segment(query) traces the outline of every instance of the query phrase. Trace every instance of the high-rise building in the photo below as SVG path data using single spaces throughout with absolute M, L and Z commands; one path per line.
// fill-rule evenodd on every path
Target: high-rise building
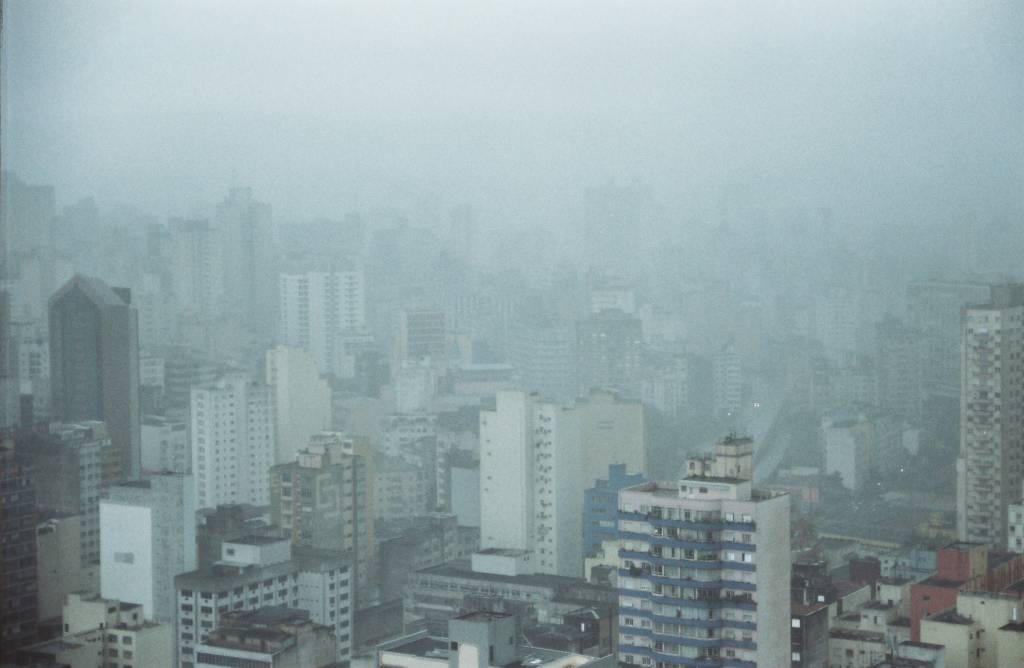
M 643 340 L 641 320 L 613 310 L 576 322 L 576 342 L 578 385 L 579 394 L 586 396 L 592 388 L 613 389 L 628 397 L 639 397 L 642 383 L 642 366 Z
M 581 573 L 583 550 L 579 519 L 582 513 L 583 491 L 581 468 L 583 448 L 579 413 L 572 409 L 540 401 L 536 396 L 514 391 L 504 391 L 497 394 L 496 410 L 480 412 L 480 430 L 481 548 L 533 550 L 537 572 L 577 576 Z
M 52 185 L 28 185 L 12 172 L 4 171 L 0 177 L 4 195 L 0 204 L 0 241 L 4 242 L 0 250 L 7 251 L 0 256 L 0 278 L 18 275 L 18 256 L 38 250 L 48 250 L 51 245 L 51 226 L 55 212 L 55 191 Z
M 196 480 L 197 508 L 210 508 L 225 504 L 242 503 L 265 505 L 269 502 L 269 471 L 275 460 L 273 394 L 272 387 L 251 381 L 245 374 L 226 374 L 212 383 L 192 387 L 191 399 L 192 471 Z
M 120 476 L 125 479 L 138 477 L 141 465 L 140 442 L 139 361 L 137 316 L 128 289 L 110 287 L 98 279 L 77 275 L 52 296 L 49 304 L 50 351 L 52 406 L 54 418 L 64 422 L 95 420 L 104 422 L 119 460 Z
M 894 318 L 890 318 L 877 325 L 877 344 L 878 348 L 877 361 L 878 403 L 883 410 L 893 413 L 914 424 L 920 420 L 923 397 L 922 366 L 922 333 L 908 327 Z
M 70 424 L 52 424 L 48 431 L 41 429 L 20 432 L 18 437 L 26 440 L 25 455 L 29 458 L 36 473 L 36 504 L 38 508 L 60 514 L 80 516 L 80 545 L 81 565 L 84 569 L 99 561 L 99 499 L 102 487 L 117 480 L 117 457 L 103 422 L 83 422 Z
M 221 248 L 221 237 L 218 229 L 205 220 L 187 220 L 175 219 L 170 221 L 172 272 L 172 286 L 178 309 L 182 312 L 204 320 L 212 318 L 220 313 L 224 302 L 224 289 L 223 254 Z
M 20 392 L 18 354 L 11 326 L 11 305 L 10 294 L 5 290 L 0 290 L 0 428 L 12 427 L 20 423 L 19 403 Z
M 100 536 L 101 592 L 102 597 L 141 604 L 146 618 L 164 622 L 173 622 L 175 618 L 174 576 L 196 569 L 196 520 L 194 483 L 191 475 L 176 473 L 153 474 L 143 480 L 123 483 L 109 487 L 99 509 Z
M 593 487 L 587 488 L 584 493 L 583 531 L 584 543 L 584 555 L 596 555 L 602 548 L 602 542 L 617 541 L 618 535 L 618 493 L 621 489 L 637 485 L 644 482 L 644 476 L 638 473 L 628 474 L 624 463 L 609 466 L 606 478 L 597 480 Z
M 399 314 L 397 349 L 397 362 L 429 358 L 433 363 L 443 366 L 447 360 L 446 320 L 444 312 L 424 309 L 417 310 L 403 310 Z
M 272 243 L 274 237 L 270 206 L 255 199 L 250 188 L 232 188 L 225 200 L 217 206 L 216 217 L 221 243 L 222 258 L 221 265 L 227 313 L 259 332 L 272 333 L 274 300 Z
M 266 383 L 271 387 L 274 401 L 274 417 L 276 446 L 275 463 L 293 463 L 297 452 L 307 444 L 311 436 L 330 427 L 332 419 L 331 404 L 331 389 L 326 380 L 322 379 L 310 354 L 302 349 L 282 346 L 278 346 L 266 352 Z
M 69 594 L 76 592 L 98 591 L 98 582 L 94 582 L 97 569 L 83 570 L 81 564 L 81 516 L 55 513 L 47 511 L 40 515 L 40 521 L 36 530 L 39 616 L 40 624 L 52 628 L 60 625 L 62 609 Z
M 922 382 L 924 391 L 931 396 L 940 396 L 958 399 L 961 379 L 961 310 L 965 305 L 985 303 L 990 297 L 990 285 L 981 282 L 928 280 L 914 283 L 907 287 L 907 325 L 921 334 L 918 344 L 922 360 Z
M 144 472 L 164 472 L 191 473 L 192 461 L 187 423 L 174 421 L 158 416 L 147 415 L 143 418 L 141 431 L 142 437 L 142 467 Z
M 712 362 L 713 384 L 713 408 L 715 415 L 722 416 L 736 415 L 742 406 L 742 396 L 743 384 L 741 362 L 734 342 L 730 340 L 715 352 Z
M 287 346 L 302 348 L 311 354 L 320 372 L 342 375 L 342 371 L 353 363 L 345 357 L 350 353 L 346 350 L 345 337 L 364 330 L 366 326 L 366 309 L 364 275 L 361 269 L 354 268 L 345 271 L 280 274 L 279 281 L 280 340 Z
M 36 539 L 35 535 L 37 516 L 33 470 L 31 464 L 19 450 L 26 446 L 16 442 L 15 433 L 7 432 L 0 435 L 0 508 L 0 544 L 3 548 L 0 560 L 0 659 L 10 658 L 18 647 L 30 643 L 35 639 L 37 619 L 37 596 L 38 578 L 36 562 Z
M 520 389 L 529 392 L 536 392 L 541 396 L 552 401 L 569 402 L 577 395 L 575 372 L 575 333 L 571 322 L 554 322 L 550 323 L 520 323 L 512 328 L 509 338 L 509 362 L 515 366 Z
M 632 664 L 671 666 L 713 666 L 750 665 L 779 667 L 790 665 L 790 542 L 789 499 L 785 496 L 751 488 L 753 446 L 749 439 L 731 438 L 717 443 L 712 458 L 689 461 L 687 476 L 671 483 L 651 482 L 623 489 L 619 495 L 619 661 Z
M 610 466 L 623 464 L 628 474 L 647 474 L 645 407 L 639 400 L 623 398 L 614 392 L 604 390 L 592 390 L 577 401 L 571 410 L 579 415 L 584 454 L 581 461 L 582 483 L 584 488 L 591 487 L 608 472 Z
M 324 432 L 313 436 L 306 448 L 298 452 L 294 462 L 275 466 L 271 471 L 271 522 L 290 535 L 294 545 L 325 549 L 350 551 L 353 556 L 353 578 L 358 600 L 367 590 L 371 580 L 375 546 L 371 480 L 368 470 L 369 447 L 336 432 Z
M 964 307 L 962 322 L 960 453 L 957 463 L 958 485 L 958 532 L 961 540 L 981 543 L 1000 548 L 1007 545 L 1008 506 L 1018 501 L 1024 474 L 1024 366 L 1021 361 L 1024 356 L 1024 284 L 992 286 L 990 303 Z

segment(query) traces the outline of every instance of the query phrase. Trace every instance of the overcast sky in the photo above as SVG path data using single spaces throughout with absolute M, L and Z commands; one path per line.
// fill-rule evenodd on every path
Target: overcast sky
M 557 226 L 587 186 L 612 180 L 646 182 L 672 209 L 713 218 L 726 183 L 742 183 L 765 202 L 833 206 L 839 219 L 878 216 L 942 217 L 965 205 L 985 216 L 1021 212 L 1024 187 L 1024 2 L 617 2 L 310 3 L 296 2 L 111 2 L 8 0 L 4 1 L 4 164 L 30 182 L 55 184 L 61 203 L 92 194 L 104 204 L 124 202 L 161 216 L 187 213 L 195 203 L 216 201 L 231 183 L 252 185 L 282 219 L 300 219 L 386 205 L 443 211 L 458 201 L 472 201 L 491 221 Z

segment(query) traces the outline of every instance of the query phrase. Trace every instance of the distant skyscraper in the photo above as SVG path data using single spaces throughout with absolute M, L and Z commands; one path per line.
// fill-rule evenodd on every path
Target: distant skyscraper
M 360 268 L 345 271 L 329 272 L 311 272 L 300 274 L 281 274 L 279 278 L 279 292 L 280 340 L 288 346 L 302 348 L 311 353 L 320 372 L 338 374 L 351 363 L 346 357 L 344 338 L 365 329 L 366 313 L 364 275 Z
M 910 284 L 907 289 L 907 325 L 920 333 L 919 345 L 922 358 L 922 382 L 924 391 L 931 396 L 943 396 L 955 400 L 959 397 L 961 378 L 961 310 L 965 305 L 985 303 L 990 297 L 990 286 L 981 282 L 955 281 L 924 281 Z
M 100 280 L 79 275 L 73 278 L 50 298 L 49 312 L 52 409 L 55 418 L 65 422 L 96 420 L 104 422 L 119 460 L 122 478 L 133 478 L 139 475 L 141 462 L 140 445 L 139 364 L 137 316 L 128 289 L 111 288 Z
M 251 188 L 232 188 L 225 200 L 218 205 L 216 215 L 221 241 L 223 281 L 228 313 L 241 319 L 247 325 L 258 328 L 260 332 L 272 333 L 273 321 L 271 317 L 275 304 L 273 297 L 274 256 L 272 252 L 273 234 L 270 205 L 255 200 Z
M 4 242 L 7 251 L 4 257 L 0 257 L 0 278 L 18 275 L 18 256 L 36 250 L 49 249 L 51 244 L 51 226 L 55 213 L 55 191 L 53 186 L 44 185 L 40 186 L 28 185 L 12 172 L 4 171 L 1 178 L 3 195 L 0 202 L 0 241 Z
M 274 399 L 274 414 L 276 449 L 275 463 L 290 463 L 294 461 L 297 452 L 305 447 L 312 435 L 330 428 L 332 419 L 331 402 L 331 389 L 328 383 L 321 378 L 310 354 L 303 349 L 278 346 L 266 352 L 266 383 L 271 386 Z
M 266 505 L 269 501 L 269 471 L 275 460 L 273 398 L 273 390 L 270 386 L 253 382 L 244 374 L 230 374 L 210 383 L 192 388 L 191 397 L 192 472 L 196 480 L 197 508 L 211 508 L 226 504 L 243 503 Z
M 170 221 L 172 271 L 171 276 L 174 295 L 180 312 L 202 319 L 212 318 L 220 314 L 224 301 L 224 283 L 222 238 L 218 229 L 205 220 L 187 220 L 175 219 Z
M 585 396 L 593 388 L 613 389 L 629 397 L 639 397 L 641 392 L 643 339 L 641 320 L 613 310 L 577 322 L 576 343 L 579 394 Z
M 992 287 L 992 299 L 988 304 L 964 307 L 962 323 L 961 449 L 957 464 L 958 482 L 958 532 L 961 540 L 982 543 L 1001 549 L 1007 544 L 1008 507 L 1019 500 L 1024 471 L 1024 368 L 1021 361 L 1024 356 L 1024 285 L 1005 285 Z
M 878 397 L 880 407 L 885 411 L 890 412 L 916 424 L 920 418 L 923 396 L 922 371 L 922 354 L 921 345 L 923 334 L 904 325 L 900 321 L 890 318 L 879 324 L 877 330 L 878 357 L 877 361 Z
M 546 399 L 563 402 L 571 401 L 577 394 L 575 374 L 575 333 L 571 322 L 553 322 L 549 323 L 520 323 L 513 326 L 509 339 L 509 362 L 515 366 L 520 388 L 527 392 L 536 392 Z
M 446 321 L 443 311 L 425 310 L 403 310 L 399 315 L 397 362 L 415 360 L 429 357 L 434 364 L 445 365 L 447 356 Z
M 142 481 L 135 481 L 109 487 L 99 507 L 101 582 L 101 595 L 106 598 L 141 604 L 146 618 L 170 623 L 176 619 L 175 576 L 196 569 L 196 517 L 194 481 L 191 475 L 174 473 L 153 474 Z
M 717 416 L 734 415 L 742 408 L 742 376 L 741 361 L 734 342 L 730 340 L 719 349 L 715 354 L 712 361 L 713 377 L 713 408 Z

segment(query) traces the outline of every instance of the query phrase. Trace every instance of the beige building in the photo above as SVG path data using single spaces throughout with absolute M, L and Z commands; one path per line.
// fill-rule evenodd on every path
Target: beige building
M 840 628 L 833 628 L 829 633 L 829 647 L 830 661 L 829 665 L 833 668 L 870 668 L 885 659 L 886 652 L 885 634 L 880 632 Z
M 99 597 L 70 594 L 63 608 L 63 633 L 61 637 L 25 648 L 19 652 L 20 662 L 54 663 L 72 668 L 104 668 L 116 665 L 121 667 L 172 666 L 175 661 L 172 625 L 144 620 L 142 606 Z
M 1009 657 L 1019 657 L 1022 646 L 1021 632 L 1013 630 L 1018 626 L 1024 628 L 1019 621 L 1024 602 L 1013 596 L 983 592 L 962 592 L 957 596 L 956 610 L 949 610 L 921 620 L 921 642 L 940 644 L 946 646 L 946 665 L 968 668 L 1000 668 L 1024 664 Z
M 99 585 L 98 579 L 94 577 L 97 572 L 95 567 L 83 568 L 81 561 L 81 515 L 65 515 L 52 517 L 41 522 L 36 529 L 39 619 L 43 621 L 60 618 L 66 598 L 70 593 L 83 591 L 98 593 Z
M 621 398 L 613 392 L 605 390 L 592 390 L 588 397 L 578 400 L 573 409 L 579 414 L 581 435 L 583 446 L 583 474 L 582 485 L 584 489 L 595 486 L 597 480 L 606 477 L 610 464 L 626 464 L 628 474 L 639 473 L 647 475 L 646 437 L 644 408 L 641 402 Z

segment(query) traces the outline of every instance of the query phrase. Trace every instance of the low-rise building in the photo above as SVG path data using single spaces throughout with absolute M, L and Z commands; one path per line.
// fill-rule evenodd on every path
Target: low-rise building
M 446 635 L 433 637 L 422 632 L 378 651 L 377 665 L 398 668 L 484 668 L 502 666 L 527 666 L 535 668 L 611 668 L 616 665 L 613 654 L 602 658 L 530 646 L 521 640 L 516 616 L 506 613 L 476 611 L 454 618 L 449 622 Z
M 264 536 L 250 536 L 222 543 L 222 559 L 213 566 L 176 576 L 178 646 L 183 668 L 195 668 L 196 645 L 203 643 L 227 612 L 249 611 L 268 606 L 284 606 L 308 611 L 313 622 L 331 627 L 335 633 L 338 661 L 348 661 L 351 653 L 351 572 L 350 559 L 347 553 L 291 546 L 291 540 Z
M 222 618 L 220 625 L 212 631 L 204 642 L 196 646 L 196 668 L 219 668 L 226 666 L 273 668 L 322 668 L 335 665 L 337 648 L 332 628 L 312 622 L 308 611 L 277 607 L 266 607 L 251 611 L 226 613 Z
M 879 662 L 885 659 L 887 653 L 884 633 L 841 628 L 835 628 L 829 631 L 829 646 L 830 660 L 829 667 L 834 668 L 870 668 Z
M 174 666 L 174 653 L 173 630 L 170 624 L 158 623 L 144 619 L 142 606 L 99 597 L 70 594 L 63 609 L 63 631 L 60 637 L 23 648 L 18 652 L 17 661 L 19 665 L 40 665 L 67 666 L 71 668 L 107 668 L 116 665 L 120 668 L 141 668 L 149 666 Z

